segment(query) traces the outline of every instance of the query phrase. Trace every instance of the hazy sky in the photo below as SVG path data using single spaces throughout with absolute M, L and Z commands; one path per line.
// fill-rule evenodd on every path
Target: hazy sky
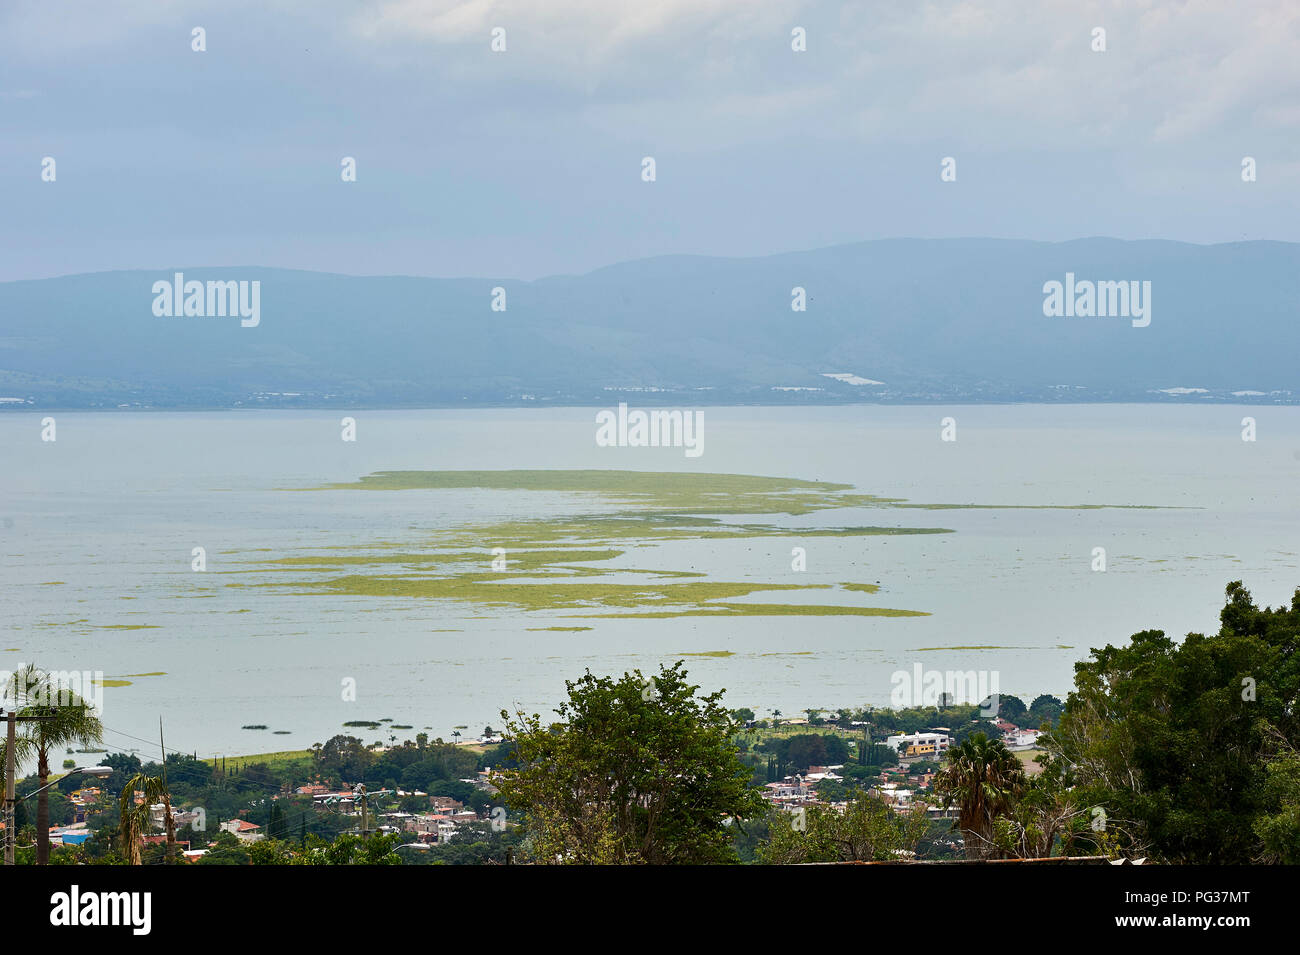
M 216 2 L 4 0 L 0 7 L 0 281 L 106 269 L 257 264 L 363 274 L 473 275 L 530 278 L 667 252 L 749 256 L 887 236 L 992 236 L 1057 240 L 1096 235 L 1212 242 L 1260 238 L 1300 240 L 1300 4 L 1294 0 L 855 2 L 776 0 L 220 0 Z M 342 157 L 356 157 L 358 182 L 340 181 Z M 1243 156 L 1257 159 L 1258 182 L 1241 182 Z M 641 157 L 656 157 L 657 182 L 641 181 Z M 939 181 L 944 156 L 957 159 L 957 182 Z M 492 28 L 506 29 L 506 53 L 490 50 Z M 191 51 L 192 28 L 205 28 L 207 52 Z M 1092 52 L 1092 30 L 1105 27 L 1107 52 Z M 807 52 L 790 49 L 794 27 L 806 29 Z M 45 156 L 57 161 L 57 181 L 40 179 Z

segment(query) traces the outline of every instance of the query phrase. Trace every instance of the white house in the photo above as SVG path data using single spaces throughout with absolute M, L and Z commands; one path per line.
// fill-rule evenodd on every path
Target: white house
M 1016 750 L 1025 750 L 1034 748 L 1038 743 L 1038 739 L 1041 731 L 1036 729 L 1022 730 L 1017 730 L 1004 733 L 1004 740 L 1009 749 Z
M 220 824 L 219 829 L 233 834 L 242 842 L 250 843 L 263 840 L 265 836 L 261 827 L 245 820 L 235 819 Z

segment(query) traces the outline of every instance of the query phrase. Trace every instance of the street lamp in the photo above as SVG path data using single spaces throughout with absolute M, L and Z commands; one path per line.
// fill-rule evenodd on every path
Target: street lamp
M 29 799 L 66 778 L 78 774 L 85 774 L 102 779 L 111 776 L 115 770 L 108 766 L 98 765 L 94 766 L 73 768 L 58 778 L 22 797 L 23 800 Z

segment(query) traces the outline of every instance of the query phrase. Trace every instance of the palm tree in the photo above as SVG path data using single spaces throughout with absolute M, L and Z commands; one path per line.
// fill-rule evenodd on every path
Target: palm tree
M 45 718 L 24 723 L 22 739 L 15 747 L 15 757 L 36 755 L 37 773 L 41 786 L 37 799 L 37 865 L 47 865 L 50 856 L 48 787 L 50 771 L 50 755 L 72 743 L 79 743 L 85 748 L 102 740 L 103 726 L 90 705 L 45 671 L 29 663 L 10 677 L 5 698 L 13 700 L 20 716 L 36 716 Z
M 124 784 L 120 799 L 120 832 L 124 851 L 129 865 L 141 865 L 141 839 L 150 827 L 150 806 L 162 802 L 167 838 L 166 860 L 170 863 L 174 858 L 175 838 L 175 828 L 168 789 L 161 778 L 139 773 L 132 777 Z M 134 798 L 137 791 L 142 791 L 143 800 L 137 805 Z
M 935 778 L 935 791 L 949 805 L 956 803 L 959 809 L 958 826 L 963 832 L 968 859 L 989 857 L 994 844 L 993 836 L 994 820 L 999 816 L 1009 814 L 1028 783 L 1022 764 L 999 740 L 989 740 L 984 733 L 978 731 L 948 752 L 948 763 Z

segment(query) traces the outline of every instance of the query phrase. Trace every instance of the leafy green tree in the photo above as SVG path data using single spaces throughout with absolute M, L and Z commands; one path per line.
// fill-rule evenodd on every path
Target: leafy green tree
M 505 864 L 517 853 L 522 835 L 520 827 L 508 827 L 503 831 L 493 830 L 488 822 L 459 824 L 449 842 L 420 850 L 408 850 L 400 853 L 404 865 L 481 865 L 490 863 Z
M 970 722 L 954 731 L 954 743 L 958 745 L 977 734 L 981 734 L 991 740 L 1000 740 L 1002 736 L 1001 732 L 992 721 L 976 720 Z
M 1061 765 L 1040 754 L 1038 761 L 1045 765 L 1043 772 L 1028 778 L 1016 802 L 1003 814 L 994 818 L 992 839 L 995 848 L 988 854 L 1005 858 L 1043 858 L 1052 856 L 1058 848 L 1061 855 L 1101 854 L 1113 855 L 1121 833 L 1127 831 L 1127 823 L 1118 819 L 1106 818 L 1089 806 L 1084 793 L 1068 785 Z
M 1025 723 L 1016 725 L 1024 725 L 1028 728 L 1039 728 L 1046 724 L 1054 726 L 1059 719 L 1064 708 L 1062 701 L 1054 696 L 1045 694 L 1039 696 L 1034 699 L 1025 718 Z
M 283 810 L 277 801 L 271 807 L 266 832 L 267 840 L 283 840 L 287 833 L 287 824 Z
M 198 864 L 203 865 L 249 865 L 251 860 L 247 847 L 233 834 L 222 831 L 209 847 L 206 853 L 199 859 Z
M 403 840 L 400 835 L 371 836 L 364 838 L 358 835 L 342 834 L 330 842 L 312 834 L 308 834 L 306 848 L 292 857 L 291 864 L 308 865 L 402 865 L 402 860 L 395 849 Z
M 514 765 L 515 744 L 511 740 L 486 748 L 479 758 L 478 769 L 503 768 L 509 768 Z
M 999 718 L 1018 726 L 1022 726 L 1028 713 L 1028 709 L 1023 701 L 1019 697 L 1008 695 L 998 695 L 998 707 L 995 719 Z
M 284 865 L 291 864 L 293 857 L 293 852 L 288 844 L 278 839 L 269 838 L 248 844 L 246 851 L 251 865 Z
M 919 840 L 927 833 L 928 821 L 923 807 L 901 814 L 896 813 L 875 797 L 859 790 L 846 804 L 842 812 L 830 807 L 816 804 L 804 808 L 802 816 L 775 809 L 768 821 L 769 839 L 758 851 L 759 860 L 767 864 L 789 864 L 849 861 L 887 861 L 915 851 Z
M 1056 729 L 1044 745 L 1068 770 L 1068 781 L 1091 803 L 1131 824 L 1119 847 L 1174 863 L 1242 864 L 1287 856 L 1291 773 L 1286 752 L 1300 741 L 1300 652 L 1300 588 L 1288 608 L 1258 608 L 1240 581 L 1229 583 L 1217 635 L 1190 634 L 1178 644 L 1156 629 L 1136 633 L 1125 647 L 1105 646 L 1076 666 L 1075 684 Z
M 535 859 L 541 862 L 687 864 L 730 862 L 737 859 L 726 819 L 743 820 L 763 814 L 765 806 L 731 740 L 737 723 L 721 703 L 722 690 L 697 698 L 698 686 L 688 684 L 681 660 L 649 680 L 636 671 L 616 680 L 587 673 L 576 682 L 567 682 L 568 699 L 557 708 L 558 722 L 544 725 L 539 715 L 501 713 L 518 748 L 518 768 L 500 773 L 496 781 L 507 807 L 525 817 Z
M 1264 789 L 1269 806 L 1254 820 L 1253 829 L 1261 844 L 1260 860 L 1267 863 L 1293 865 L 1300 864 L 1300 755 L 1290 743 L 1279 738 L 1277 742 L 1279 750 L 1266 761 Z
M 968 858 L 981 859 L 996 855 L 997 849 L 994 834 L 994 822 L 1000 816 L 1007 815 L 1026 788 L 1026 775 L 1020 762 L 1000 740 L 990 740 L 982 733 L 976 733 L 950 749 L 946 765 L 935 779 L 935 792 L 949 805 L 956 804 L 959 812 L 957 823 L 963 834 Z
M 341 734 L 333 737 L 322 745 L 316 756 L 318 772 L 336 782 L 356 783 L 363 779 L 367 769 L 374 761 L 374 756 L 358 738 Z
M 782 746 L 778 754 L 784 753 L 784 759 L 801 772 L 805 772 L 813 765 L 824 765 L 827 761 L 825 741 L 821 734 L 800 734 L 781 741 Z

